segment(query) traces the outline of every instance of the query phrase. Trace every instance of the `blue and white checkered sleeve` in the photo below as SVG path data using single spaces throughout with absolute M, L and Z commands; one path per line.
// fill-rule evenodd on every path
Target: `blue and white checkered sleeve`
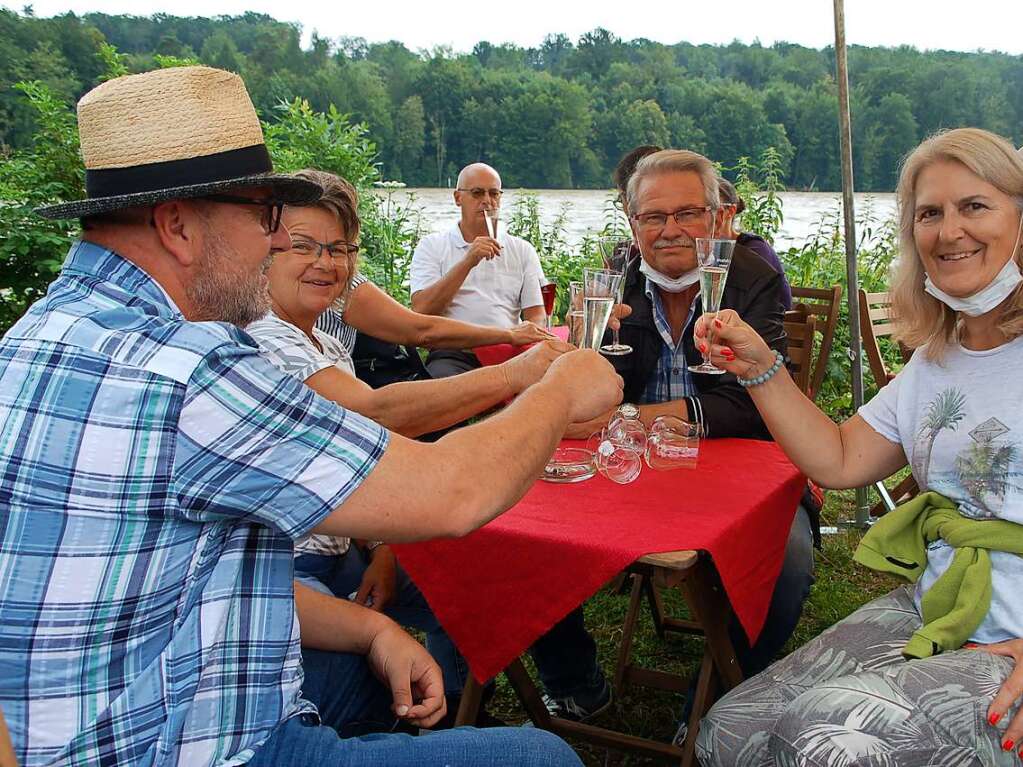
M 208 355 L 190 379 L 179 419 L 172 487 L 183 515 L 188 519 L 243 518 L 271 526 L 295 539 L 308 532 L 352 493 L 378 463 L 387 447 L 390 435 L 383 427 L 324 398 L 278 370 L 250 349 L 227 345 Z

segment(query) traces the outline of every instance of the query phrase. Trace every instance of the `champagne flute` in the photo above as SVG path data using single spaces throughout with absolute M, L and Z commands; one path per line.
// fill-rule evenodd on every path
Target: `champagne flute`
M 617 297 L 617 303 L 623 303 L 625 282 L 627 274 L 633 260 L 631 256 L 633 248 L 631 240 L 623 241 L 616 237 L 599 237 L 596 242 L 597 250 L 602 259 L 605 269 L 618 272 L 623 275 Z M 612 343 L 600 346 L 600 351 L 606 355 L 613 356 L 625 355 L 634 351 L 630 345 L 620 343 L 618 328 L 613 328 L 612 333 Z
M 695 243 L 701 290 L 702 313 L 707 316 L 714 315 L 719 311 L 734 248 L 735 242 L 731 240 L 696 238 Z M 705 326 L 707 330 L 706 343 L 707 352 L 703 352 L 703 364 L 688 366 L 688 371 L 709 374 L 722 374 L 727 372 L 711 363 L 712 323 L 707 322 Z
M 623 274 L 610 270 L 585 268 L 583 272 L 584 320 L 584 347 L 599 351 L 603 337 L 623 280 Z
M 545 328 L 548 332 L 552 332 L 552 321 L 557 291 L 557 284 L 552 282 L 541 283 L 540 289 L 543 301 L 546 318 Z

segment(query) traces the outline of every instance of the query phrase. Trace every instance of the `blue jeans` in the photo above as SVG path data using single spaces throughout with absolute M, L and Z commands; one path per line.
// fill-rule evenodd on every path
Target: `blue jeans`
M 483 730 L 465 727 L 412 737 L 408 734 L 385 732 L 395 726 L 395 718 L 390 711 L 391 697 L 387 687 L 374 676 L 364 657 L 352 654 L 311 651 L 304 654 L 306 680 L 302 691 L 319 706 L 321 725 L 312 713 L 293 717 L 281 723 L 248 763 L 248 767 L 356 767 L 386 765 L 390 767 L 420 767 L 424 765 L 447 765 L 451 767 L 481 767 L 485 765 L 506 765 L 510 767 L 580 767 L 581 763 L 570 747 L 551 733 L 533 728 L 494 728 Z
M 787 541 L 782 568 L 775 585 L 764 626 L 756 642 L 751 646 L 739 622 L 733 618 L 729 630 L 739 663 L 745 676 L 752 676 L 768 666 L 792 634 L 799 620 L 804 603 L 814 582 L 814 564 L 812 531 L 808 513 L 800 506 L 796 512 Z M 530 651 L 537 667 L 538 675 L 548 693 L 555 697 L 574 697 L 589 699 L 603 688 L 603 676 L 597 664 L 596 644 L 584 626 L 583 611 L 581 607 L 573 611 L 534 643 Z
M 468 665 L 433 614 L 420 591 L 399 566 L 397 572 L 397 588 L 394 601 L 383 613 L 401 625 L 423 631 L 426 635 L 426 647 L 441 668 L 446 695 L 460 695 L 468 672 Z M 295 579 L 307 586 L 323 593 L 329 593 L 343 600 L 358 589 L 369 562 L 368 553 L 353 545 L 343 556 L 303 554 L 295 558 Z M 308 681 L 310 664 L 320 662 L 310 656 L 314 652 L 303 647 L 303 660 Z M 319 701 L 303 688 L 303 694 L 319 706 Z

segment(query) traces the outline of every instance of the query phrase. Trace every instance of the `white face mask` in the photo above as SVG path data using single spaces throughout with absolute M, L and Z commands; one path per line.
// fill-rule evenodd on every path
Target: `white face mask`
M 653 268 L 645 259 L 641 259 L 639 270 L 650 281 L 666 292 L 680 293 L 699 281 L 699 272 L 698 268 L 684 273 L 676 278 L 670 277 Z
M 1015 260 L 1015 256 L 1023 230 L 1023 216 L 1021 221 L 1016 240 L 1011 252 L 1012 256 L 988 285 L 970 296 L 962 298 L 949 295 L 933 284 L 929 276 L 925 276 L 925 291 L 955 311 L 974 317 L 983 315 L 1000 305 L 1016 288 L 1023 280 L 1020 269 Z

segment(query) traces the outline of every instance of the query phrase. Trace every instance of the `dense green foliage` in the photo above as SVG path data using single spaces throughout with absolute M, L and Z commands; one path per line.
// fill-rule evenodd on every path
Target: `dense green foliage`
M 131 72 L 182 61 L 199 61 L 241 73 L 264 119 L 275 121 L 277 104 L 306 98 L 314 111 L 328 113 L 331 106 L 367 126 L 368 136 L 379 149 L 383 176 L 413 185 L 449 186 L 462 165 L 482 159 L 501 169 L 507 187 L 607 187 L 611 168 L 623 152 L 642 142 L 693 148 L 732 168 L 742 156 L 759 157 L 768 146 L 776 148 L 781 179 L 788 188 L 836 190 L 840 181 L 833 52 L 792 45 L 665 45 L 642 39 L 624 41 L 599 28 L 574 41 L 553 33 L 536 49 L 479 42 L 470 53 L 408 51 L 400 42 L 373 43 L 351 38 L 330 40 L 313 35 L 310 48 L 302 49 L 299 28 L 259 14 L 215 18 L 141 17 L 95 14 L 39 19 L 0 9 L 0 143 L 22 148 L 31 142 L 33 116 L 10 86 L 21 80 L 40 80 L 69 104 L 110 71 L 109 43 L 124 53 L 122 65 Z M 849 52 L 857 189 L 892 190 L 900 157 L 926 135 L 941 127 L 977 124 L 1023 142 L 1023 57 L 992 53 L 920 52 L 906 46 L 895 49 L 853 47 Z

